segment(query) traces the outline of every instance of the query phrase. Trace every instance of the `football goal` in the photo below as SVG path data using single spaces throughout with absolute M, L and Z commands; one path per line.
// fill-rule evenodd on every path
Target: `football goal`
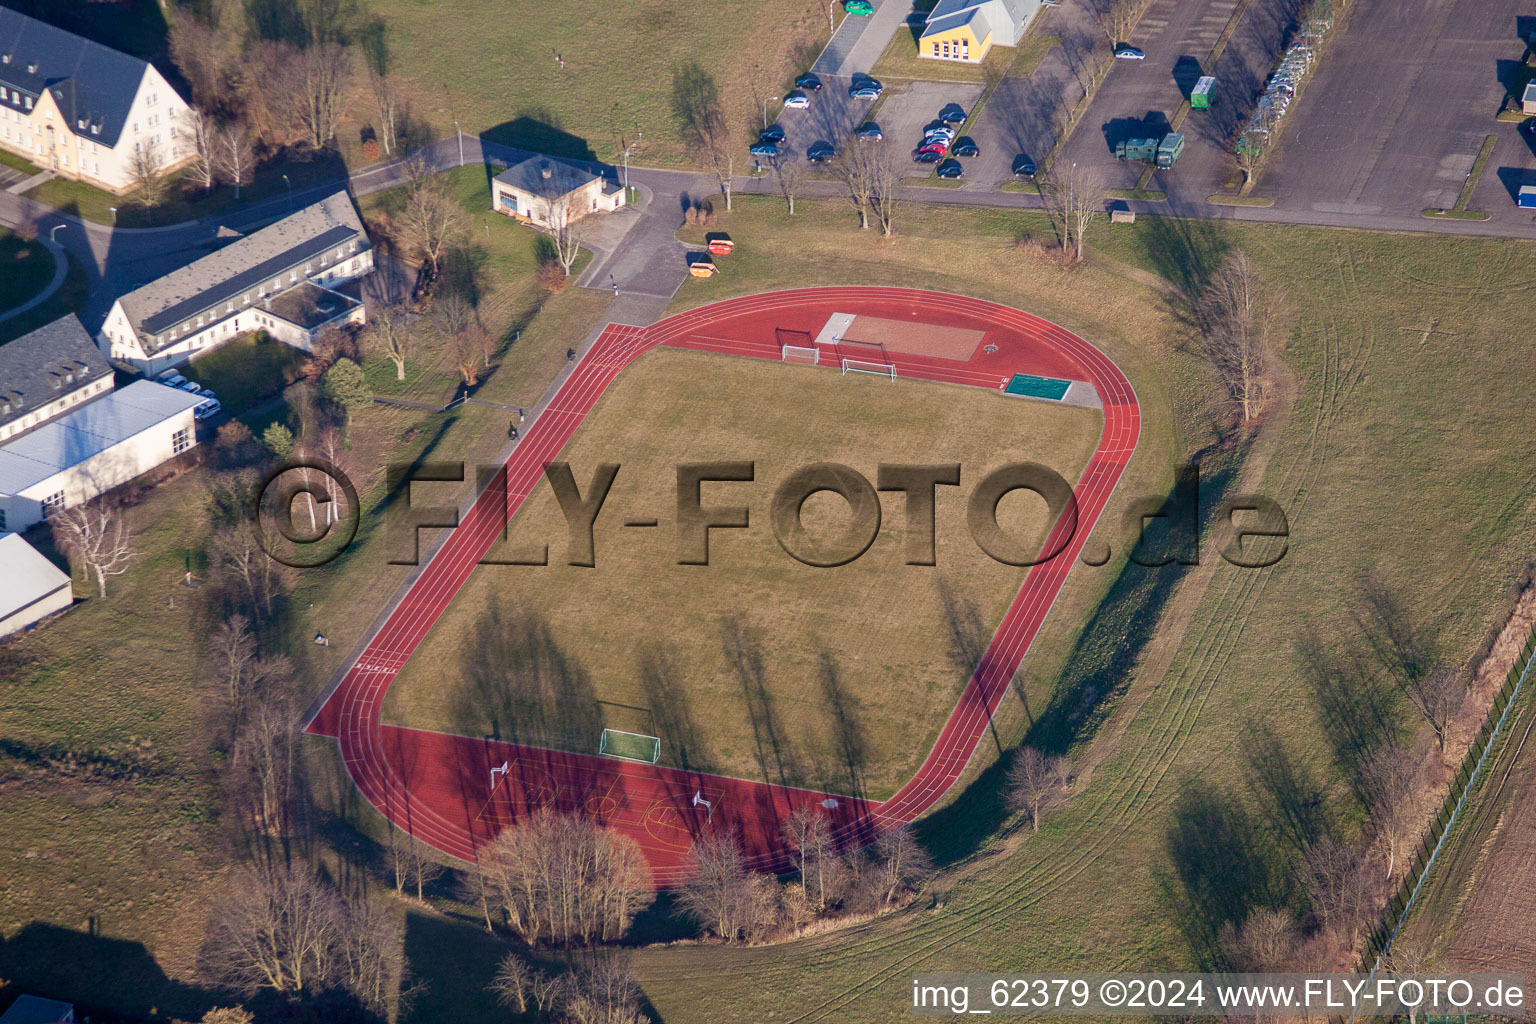
M 654 764 L 660 759 L 660 741 L 658 737 L 604 728 L 601 736 L 600 751 L 602 755 Z
M 888 376 L 893 382 L 898 375 L 894 363 L 877 362 L 873 361 L 844 358 L 840 361 L 843 375 L 850 373 L 867 373 Z
M 809 347 L 785 345 L 781 347 L 781 360 L 786 361 L 815 365 L 819 364 L 819 350 L 814 347 Z

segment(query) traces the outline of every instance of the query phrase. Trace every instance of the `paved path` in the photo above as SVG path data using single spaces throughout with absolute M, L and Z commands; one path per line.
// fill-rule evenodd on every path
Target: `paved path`
M 989 302 L 908 289 L 815 288 L 744 297 L 689 310 L 647 328 L 609 324 L 504 456 L 503 473 L 461 514 L 460 523 L 427 558 L 321 698 L 306 731 L 336 738 L 345 768 L 365 799 L 415 837 L 456 858 L 474 863 L 480 844 L 541 806 L 582 810 L 634 839 L 648 859 L 657 887 L 673 887 L 685 878 L 694 839 L 718 828 L 740 836 L 751 868 L 781 871 L 791 866 L 778 826 L 794 808 L 826 814 L 841 844 L 856 845 L 926 812 L 960 779 L 1137 446 L 1140 410 L 1129 382 L 1109 358 L 1080 338 L 1037 317 Z M 919 770 L 893 797 L 879 804 L 861 798 L 466 736 L 387 726 L 381 720 L 385 696 L 398 673 L 542 478 L 542 465 L 559 454 L 614 378 L 637 357 L 659 345 L 777 360 L 780 355 L 773 324 L 815 328 L 836 310 L 985 328 L 994 345 L 964 361 L 896 355 L 892 360 L 903 376 L 995 389 L 1014 372 L 1036 372 L 1090 383 L 1102 400 L 1105 429 L 1076 490 L 1076 515 L 1062 515 L 1042 545 L 1041 561 L 1027 576 Z M 835 347 L 822 365 L 836 369 Z
M 819 75 L 848 76 L 856 72 L 869 73 L 897 30 L 901 28 L 912 9 L 910 0 L 872 0 L 875 9 L 873 14 L 867 16 L 847 15 L 811 68 Z

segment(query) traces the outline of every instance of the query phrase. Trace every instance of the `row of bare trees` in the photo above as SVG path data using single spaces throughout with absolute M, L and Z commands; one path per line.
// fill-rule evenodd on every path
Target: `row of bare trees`
M 347 896 L 305 865 L 271 864 L 244 869 L 225 897 L 214 907 L 200 956 L 202 973 L 217 983 L 248 996 L 267 989 L 291 998 L 305 999 L 332 992 L 342 993 L 379 1018 L 398 1011 L 414 992 L 408 976 L 402 920 L 390 908 L 360 892 Z
M 634 841 L 581 815 L 541 808 L 525 821 L 503 831 L 480 852 L 477 895 L 490 921 L 491 910 L 501 913 L 508 925 L 528 942 L 575 945 L 614 941 L 625 933 L 635 916 L 651 904 L 654 894 L 648 866 Z
M 534 1012 L 541 1019 L 562 1021 L 566 1024 L 646 1024 L 651 1018 L 642 1009 L 642 993 L 634 972 L 626 959 L 615 955 L 602 956 L 572 971 L 552 974 L 536 968 L 514 953 L 503 958 L 489 988 L 501 1005 L 520 1014 Z
M 793 935 L 821 917 L 874 913 L 892 906 L 911 894 L 932 871 L 932 861 L 908 825 L 887 830 L 866 850 L 845 848 L 836 842 L 828 816 L 811 809 L 797 809 L 784 822 L 780 833 L 795 856 L 799 878 L 787 884 L 749 868 L 739 840 L 729 832 L 714 832 L 695 841 L 695 871 L 678 894 L 679 907 L 705 931 L 727 942 L 756 942 L 772 936 Z

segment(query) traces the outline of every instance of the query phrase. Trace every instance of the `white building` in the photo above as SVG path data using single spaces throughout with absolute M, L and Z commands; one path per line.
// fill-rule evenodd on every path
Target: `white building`
M 562 227 L 590 214 L 613 211 L 625 205 L 625 191 L 621 185 L 566 161 L 547 156 L 533 156 L 509 167 L 492 178 L 493 210 L 547 230 L 558 223 Z
M 335 290 L 336 286 L 365 275 L 374 269 L 372 246 L 348 194 L 340 192 L 246 236 L 118 299 L 108 314 L 97 341 L 110 358 L 151 374 L 179 365 L 246 332 L 263 329 L 285 343 L 307 350 L 320 332 L 337 325 L 363 323 L 366 311 L 360 302 Z
M 69 608 L 73 601 L 73 593 L 70 577 L 28 544 L 20 535 L 13 533 L 0 533 L 0 578 L 6 582 L 0 590 L 0 637 L 15 633 L 54 613 Z
M 0 443 L 80 404 L 109 392 L 114 386 L 112 369 L 75 315 L 71 314 L 0 346 Z
M 0 8 L 0 147 L 62 177 L 81 180 L 119 194 L 133 188 L 135 155 L 142 150 L 153 154 L 161 170 L 173 170 L 190 162 L 195 154 L 185 126 L 188 106 L 153 65 L 4 7 Z
M 77 506 L 154 468 L 196 445 L 193 411 L 205 398 L 150 381 L 137 381 L 124 388 L 106 394 L 0 445 L 0 531 L 21 531 L 41 521 L 51 509 Z

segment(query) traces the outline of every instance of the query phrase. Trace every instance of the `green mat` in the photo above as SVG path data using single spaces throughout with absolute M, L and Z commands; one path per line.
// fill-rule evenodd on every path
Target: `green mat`
M 1064 397 L 1069 389 L 1071 381 L 1016 373 L 1003 391 L 1007 394 L 1059 401 Z

